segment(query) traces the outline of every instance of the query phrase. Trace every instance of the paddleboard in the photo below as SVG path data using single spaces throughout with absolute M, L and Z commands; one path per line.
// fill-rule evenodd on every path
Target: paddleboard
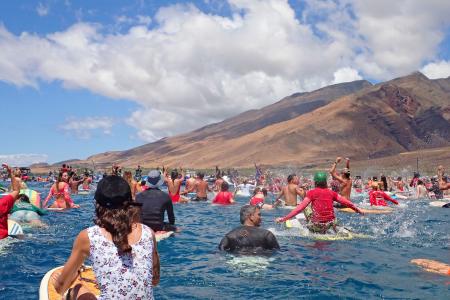
M 59 300 L 63 298 L 58 294 L 55 289 L 51 279 L 52 274 L 56 274 L 62 271 L 62 265 L 49 271 L 45 275 L 41 281 L 39 292 L 39 300 Z M 95 275 L 93 271 L 92 267 L 85 267 L 81 274 L 81 279 L 79 275 L 75 280 L 70 287 L 72 287 L 79 283 L 81 283 L 93 293 L 98 297 L 100 295 L 100 291 L 95 283 L 89 281 L 91 280 L 95 282 Z M 82 279 L 88 279 L 88 281 Z
M 450 265 L 438 261 L 427 259 L 414 259 L 410 261 L 410 262 L 420 267 L 424 270 L 428 272 L 430 272 L 442 275 L 449 275 L 450 277 Z
M 383 214 L 392 213 L 393 211 L 393 209 L 388 207 L 382 207 L 384 208 L 370 209 L 366 209 L 360 208 L 361 211 L 366 214 Z M 356 213 L 355 211 L 350 208 L 340 208 L 339 211 L 350 213 Z
M 8 219 L 8 235 L 12 237 L 19 237 L 24 235 L 22 227 L 16 222 L 13 220 Z
M 155 233 L 155 237 L 157 242 L 161 241 L 162 240 L 166 239 L 174 234 L 174 232 L 172 231 L 159 231 Z
M 433 201 L 429 203 L 430 206 L 437 207 L 442 207 L 449 202 L 441 201 Z
M 291 231 L 302 237 L 313 238 L 311 239 L 318 240 L 327 241 L 350 240 L 356 238 L 370 238 L 370 236 L 354 232 L 346 228 L 339 226 L 337 228 L 338 232 L 336 234 L 331 228 L 328 233 L 324 234 L 314 233 L 310 232 L 304 223 L 305 222 L 294 218 L 286 221 L 285 225 L 288 230 L 286 231 Z M 280 234 L 276 231 L 273 231 L 274 234 L 279 235 L 283 235 L 285 234 Z
M 45 208 L 50 211 L 62 212 L 70 209 L 68 208 L 62 208 L 48 207 L 49 208 Z

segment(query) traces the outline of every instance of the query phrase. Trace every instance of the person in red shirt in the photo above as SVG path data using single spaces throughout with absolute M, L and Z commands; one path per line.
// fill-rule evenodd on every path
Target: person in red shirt
M 356 207 L 352 202 L 333 191 L 327 188 L 327 174 L 324 172 L 319 172 L 314 175 L 315 188 L 307 192 L 306 196 L 301 203 L 286 216 L 281 218 L 282 217 L 276 219 L 276 223 L 281 223 L 292 218 L 304 210 L 309 205 L 311 205 L 312 214 L 306 218 L 310 221 L 307 226 L 310 231 L 325 234 L 331 227 L 337 233 L 333 202 L 336 201 L 347 207 L 351 208 L 356 212 L 363 214 L 363 212 Z
M 11 178 L 11 182 L 12 192 L 9 194 L 0 198 L 0 239 L 5 239 L 8 235 L 8 214 L 13 206 L 15 201 L 18 197 L 20 192 L 21 182 L 20 178 L 18 178 L 12 175 L 12 172 L 9 166 L 5 164 L 1 165 L 8 170 L 8 174 Z
M 267 189 L 265 188 L 256 187 L 254 191 L 253 196 L 250 200 L 249 204 L 254 206 L 258 206 L 261 209 L 273 209 L 273 206 L 269 204 L 265 204 L 264 202 L 265 198 L 267 195 Z
M 388 206 L 385 200 L 389 201 L 397 205 L 399 205 L 397 201 L 393 199 L 383 191 L 379 190 L 379 186 L 376 182 L 372 184 L 372 189 L 369 193 L 369 198 L 371 207 L 372 206 Z
M 213 200 L 212 203 L 214 204 L 229 205 L 234 203 L 235 202 L 233 198 L 233 193 L 232 193 L 228 191 L 229 187 L 228 183 L 225 181 L 223 181 L 221 185 L 221 190 L 216 196 Z

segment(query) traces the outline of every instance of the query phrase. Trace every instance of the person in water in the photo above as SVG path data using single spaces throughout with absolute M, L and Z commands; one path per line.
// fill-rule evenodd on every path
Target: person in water
M 327 176 L 325 172 L 317 172 L 314 177 L 315 188 L 307 192 L 306 196 L 300 204 L 287 215 L 284 217 L 280 217 L 276 219 L 276 223 L 281 223 L 294 217 L 305 209 L 309 205 L 311 204 L 311 215 L 306 217 L 309 221 L 307 226 L 309 230 L 315 233 L 320 233 L 324 234 L 331 228 L 337 233 L 336 224 L 336 220 L 334 212 L 333 202 L 336 201 L 363 215 L 363 212 L 350 201 L 328 188 L 327 183 Z
M 383 191 L 379 190 L 379 186 L 378 183 L 374 182 L 373 184 L 372 182 L 372 189 L 369 193 L 369 197 L 370 205 L 373 206 L 388 206 L 386 202 L 387 201 L 389 201 L 397 205 L 399 205 L 397 201 L 393 199 Z
M 9 218 L 17 222 L 22 223 L 28 223 L 33 226 L 37 226 L 39 227 L 44 225 L 41 221 L 40 217 L 48 213 L 45 210 L 41 209 L 30 203 L 29 197 L 23 194 L 22 193 L 16 201 L 15 201 L 14 205 L 11 210 Z
M 299 177 L 295 174 L 290 174 L 287 178 L 287 180 L 288 184 L 282 188 L 281 192 L 277 197 L 275 200 L 275 205 L 278 205 L 277 204 L 281 198 L 284 198 L 285 204 L 285 206 L 296 206 L 297 204 L 297 196 L 304 197 L 305 193 L 304 189 L 298 186 L 299 182 Z
M 159 170 L 153 170 L 148 173 L 147 183 L 148 181 L 148 189 L 136 195 L 136 202 L 142 203 L 141 216 L 142 223 L 150 227 L 154 231 L 176 231 L 175 221 L 175 217 L 172 200 L 170 198 L 167 193 L 161 191 L 159 187 L 164 183 L 164 179 Z M 169 223 L 164 223 L 164 218 L 166 211 L 167 213 Z
M 443 166 L 439 166 L 438 169 L 438 178 L 439 188 L 441 191 L 448 190 L 450 189 L 450 184 L 447 179 L 447 178 L 444 174 L 445 171 L 444 170 Z
M 420 179 L 419 178 L 415 184 L 415 189 L 416 191 L 415 198 L 419 199 L 419 198 L 423 199 L 424 198 L 428 198 L 428 193 L 427 189 L 424 184 L 424 182 Z
M 92 182 L 92 179 L 88 172 L 85 172 L 83 177 L 82 188 L 82 189 L 86 191 L 90 190 L 90 186 Z
M 11 192 L 7 195 L 0 198 L 0 240 L 8 237 L 8 215 L 14 204 L 16 199 L 19 197 L 19 193 L 21 188 L 21 179 L 14 176 L 11 169 L 7 164 L 2 164 L 3 168 L 6 168 L 9 177 L 11 177 Z
M 186 202 L 185 198 L 180 196 L 180 189 L 183 181 L 184 175 L 183 170 L 184 169 L 180 168 L 181 173 L 181 177 L 180 179 L 180 175 L 176 169 L 171 172 L 170 177 L 168 175 L 165 171 L 164 167 L 163 169 L 165 181 L 167 183 L 168 189 L 168 193 L 173 203 Z
M 78 194 L 79 185 L 81 185 L 83 181 L 83 179 L 78 178 L 77 174 L 73 172 L 70 174 L 69 175 L 69 184 L 70 190 L 72 194 Z
M 204 180 L 204 173 L 201 172 L 197 174 L 197 179 L 194 185 L 193 190 L 196 194 L 196 197 L 191 200 L 195 201 L 206 201 L 208 200 L 207 193 L 212 191 L 209 186 L 207 182 Z
M 341 157 L 337 157 L 330 170 L 330 173 L 333 179 L 338 181 L 339 183 L 339 194 L 345 198 L 350 199 L 352 185 L 352 181 L 350 177 L 350 162 L 349 158 L 346 158 L 346 166 L 341 173 L 341 175 L 337 174 L 336 169 L 337 165 L 341 162 L 342 158 Z
M 235 203 L 233 196 L 233 193 L 232 193 L 228 191 L 229 187 L 228 183 L 225 181 L 222 182 L 222 183 L 220 192 L 216 195 L 212 202 L 214 204 L 229 205 Z
M 43 204 L 43 207 L 46 207 L 47 203 L 53 196 L 56 198 L 55 202 L 49 208 L 78 208 L 81 206 L 74 204 L 74 203 L 70 196 L 68 180 L 69 177 L 67 172 L 60 172 L 56 181 L 52 186 L 47 197 L 46 198 Z
M 123 175 L 123 177 L 128 183 L 130 187 L 132 194 L 132 198 L 135 199 L 137 191 L 137 186 L 138 184 L 133 178 L 131 171 L 125 171 Z
M 249 196 L 251 195 L 250 190 L 250 188 L 254 188 L 254 185 L 250 185 L 247 180 L 246 178 L 241 185 L 240 183 L 236 188 L 235 192 L 235 196 L 239 191 L 241 196 Z
M 121 176 L 106 176 L 98 184 L 95 196 L 95 225 L 81 231 L 76 238 L 73 247 L 72 252 L 61 272 L 55 272 L 51 279 L 57 292 L 62 295 L 67 291 L 67 299 L 97 299 L 90 291 L 81 284 L 76 285 L 73 289 L 68 289 L 70 285 L 77 276 L 80 268 L 87 257 L 91 261 L 100 292 L 100 299 L 153 299 L 153 286 L 158 285 L 160 278 L 160 264 L 155 235 L 152 229 L 139 222 L 139 207 L 143 204 L 133 201 L 129 185 Z
M 240 221 L 242 225 L 234 229 L 225 235 L 225 236 L 221 241 L 218 247 L 221 251 L 238 252 L 255 252 L 259 250 L 274 250 L 281 249 L 274 234 L 268 230 L 261 228 L 260 227 L 262 219 L 260 210 L 257 206 L 245 205 L 240 209 Z
M 256 187 L 254 191 L 253 196 L 250 200 L 249 204 L 254 206 L 258 206 L 261 209 L 273 209 L 273 205 L 267 204 L 264 203 L 265 199 L 266 198 L 268 193 L 266 188 Z

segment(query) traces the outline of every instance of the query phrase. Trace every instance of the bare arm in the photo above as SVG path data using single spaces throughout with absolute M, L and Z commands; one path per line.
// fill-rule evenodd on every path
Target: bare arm
M 311 201 L 311 199 L 307 197 L 305 197 L 303 201 L 287 215 L 286 216 L 281 218 L 277 218 L 276 221 L 277 223 L 281 223 L 292 218 L 301 212 L 308 206 Z
M 157 244 L 154 232 L 153 235 L 153 245 L 152 260 L 153 264 L 152 269 L 153 273 L 152 271 L 153 278 L 152 276 L 152 285 L 155 286 L 159 284 L 160 280 L 160 260 L 159 255 L 157 249 Z
M 89 255 L 89 250 L 90 244 L 87 232 L 87 230 L 82 230 L 75 240 L 73 247 L 72 252 L 69 258 L 64 266 L 62 271 L 51 278 L 54 284 L 56 291 L 61 295 L 68 289 L 73 281 L 77 277 L 79 268 L 80 268 L 84 261 Z
M 331 174 L 332 178 L 337 180 L 341 183 L 344 183 L 345 181 L 342 177 L 337 174 L 336 170 L 337 164 L 341 161 L 341 157 L 338 157 L 334 163 L 333 163 L 331 168 L 329 172 Z

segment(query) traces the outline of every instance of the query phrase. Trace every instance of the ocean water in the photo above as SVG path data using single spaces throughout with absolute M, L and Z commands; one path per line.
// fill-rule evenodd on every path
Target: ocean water
M 385 215 L 369 215 L 362 217 L 356 214 L 337 213 L 340 223 L 353 230 L 371 237 L 342 241 L 318 241 L 293 234 L 277 236 L 282 250 L 270 256 L 236 256 L 219 252 L 217 247 L 224 234 L 239 225 L 239 210 L 241 205 L 247 202 L 248 198 L 237 198 L 238 204 L 225 207 L 214 206 L 206 203 L 192 203 L 175 206 L 176 220 L 182 231 L 174 237 L 160 242 L 158 246 L 161 260 L 161 284 L 154 288 L 156 299 L 377 299 L 450 299 L 450 277 L 425 272 L 410 263 L 412 258 L 428 258 L 450 263 L 450 209 L 430 207 L 426 200 L 403 201 L 394 213 Z M 80 230 L 92 225 L 93 211 L 93 195 L 78 195 L 74 199 L 82 208 L 62 213 L 54 212 L 42 218 L 50 226 L 45 229 L 24 228 L 28 236 L 23 240 L 9 239 L 0 243 L 0 299 L 38 299 L 39 282 L 48 270 L 65 263 L 71 251 L 73 241 Z M 275 217 L 287 214 L 289 210 L 262 211 L 262 228 L 272 228 L 277 232 L 283 232 L 284 228 L 273 221 Z M 48 189 L 41 184 L 30 186 L 46 195 Z M 365 201 L 361 197 L 353 199 L 357 204 Z

